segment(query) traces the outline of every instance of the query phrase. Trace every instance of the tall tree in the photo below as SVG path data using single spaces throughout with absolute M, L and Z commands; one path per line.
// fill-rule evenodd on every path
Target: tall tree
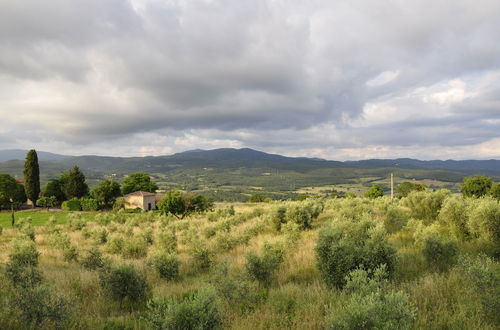
M 462 194 L 466 197 L 474 197 L 478 198 L 486 195 L 490 190 L 493 184 L 492 178 L 484 176 L 478 175 L 477 176 L 464 178 L 463 184 L 461 186 L 461 190 Z
M 124 180 L 122 188 L 122 193 L 125 195 L 137 191 L 143 191 L 150 192 L 154 193 L 159 187 L 152 181 L 148 173 L 137 172 L 131 174 Z
M 59 179 L 51 179 L 47 184 L 44 191 L 43 192 L 43 196 L 48 197 L 54 196 L 56 199 L 58 204 L 60 204 L 64 201 L 66 200 L 66 196 L 63 191 L 63 188 L 66 182 L 65 182 L 63 178 Z
M 107 180 L 102 182 L 92 191 L 92 195 L 94 199 L 98 200 L 101 204 L 105 206 L 105 207 L 112 206 L 116 200 L 116 198 L 121 196 L 120 184 L 111 180 Z
M 85 175 L 81 171 L 78 166 L 74 166 L 69 172 L 65 183 L 63 187 L 63 191 L 68 199 L 77 198 L 85 197 L 88 193 L 88 186 L 85 181 Z
M 24 178 L 25 180 L 24 187 L 27 198 L 31 200 L 33 209 L 40 194 L 40 174 L 37 154 L 35 150 L 31 149 L 27 154 L 24 165 Z

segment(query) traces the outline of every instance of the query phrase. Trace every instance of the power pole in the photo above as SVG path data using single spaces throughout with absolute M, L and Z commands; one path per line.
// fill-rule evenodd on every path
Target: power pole
M 394 194 L 394 184 L 393 173 L 391 173 L 391 201 L 393 200 Z

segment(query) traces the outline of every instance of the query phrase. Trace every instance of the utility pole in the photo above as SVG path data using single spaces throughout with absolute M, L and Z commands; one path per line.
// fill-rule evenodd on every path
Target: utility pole
M 391 173 L 391 201 L 393 200 L 394 196 L 394 182 L 393 173 Z

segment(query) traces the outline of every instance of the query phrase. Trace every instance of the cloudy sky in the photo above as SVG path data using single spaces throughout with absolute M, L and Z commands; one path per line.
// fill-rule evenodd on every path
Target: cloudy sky
M 66 154 L 91 154 L 124 156 L 169 154 L 194 148 L 246 147 L 293 156 L 308 156 L 342 160 L 350 159 L 411 157 L 423 159 L 500 158 L 500 0 L 309 0 L 160 0 L 0 0 L 0 149 L 29 148 Z

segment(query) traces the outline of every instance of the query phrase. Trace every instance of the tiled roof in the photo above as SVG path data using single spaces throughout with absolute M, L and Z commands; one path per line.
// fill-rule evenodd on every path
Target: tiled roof
M 154 196 L 157 194 L 148 192 L 142 191 L 138 191 L 125 195 L 125 197 L 128 196 Z

